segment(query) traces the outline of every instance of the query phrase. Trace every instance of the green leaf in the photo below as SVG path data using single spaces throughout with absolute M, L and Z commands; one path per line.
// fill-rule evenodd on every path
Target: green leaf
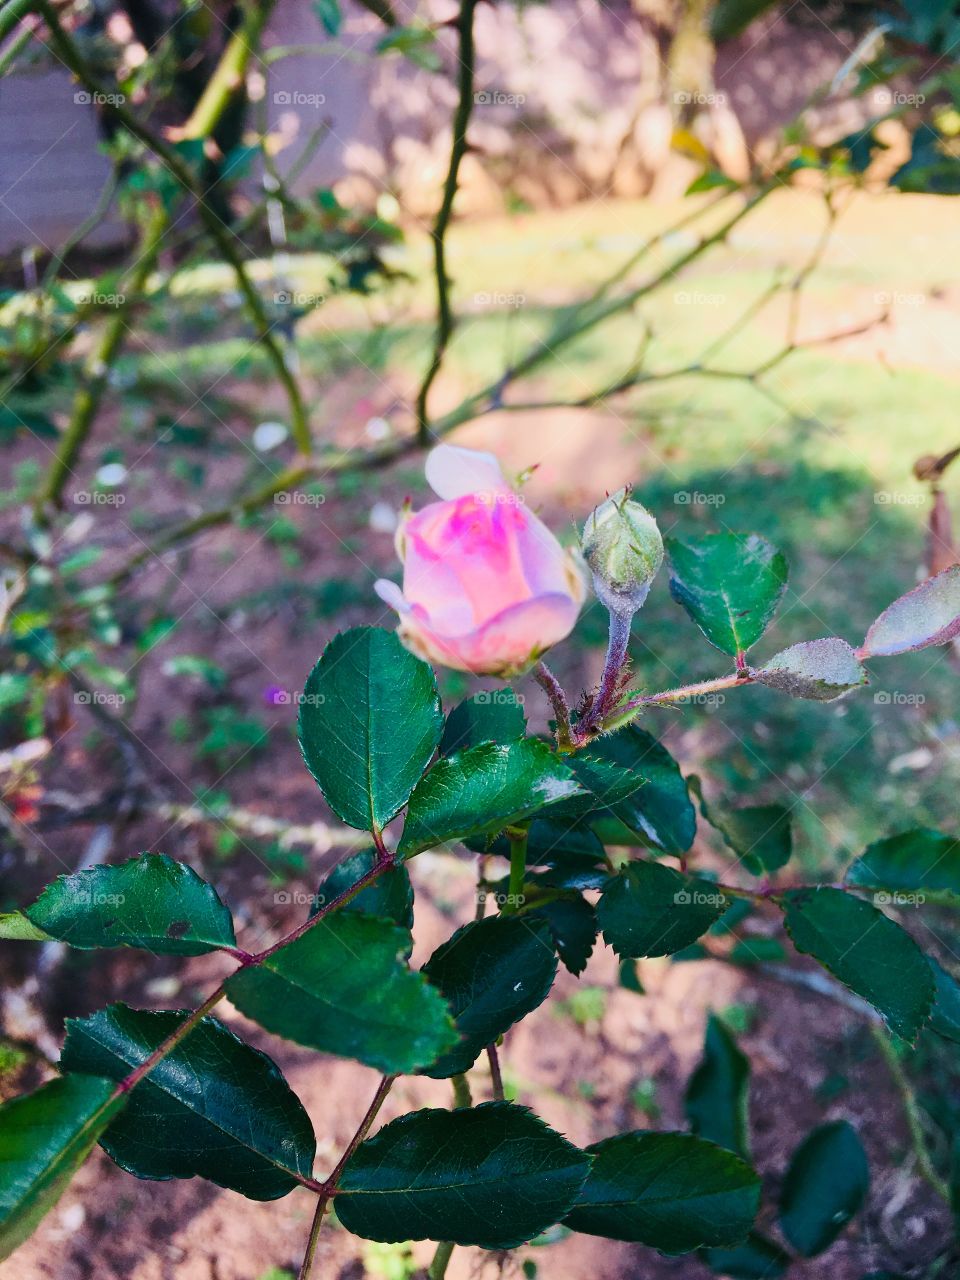
M 422 971 L 449 1004 L 461 1042 L 422 1072 L 440 1079 L 467 1071 L 486 1047 L 545 1000 L 556 976 L 558 962 L 546 926 L 517 916 L 495 916 L 465 924 L 429 958 Z
M 613 1136 L 586 1149 L 594 1158 L 593 1166 L 575 1207 L 563 1221 L 575 1231 L 641 1243 L 668 1254 L 679 1254 L 707 1246 L 730 1246 L 745 1238 L 757 1213 L 761 1179 L 741 1158 L 693 1135 L 637 1131 Z
M 436 38 L 433 30 L 424 26 L 404 26 L 394 28 L 391 32 L 380 39 L 375 47 L 375 54 L 399 52 L 416 65 L 428 71 L 438 71 L 443 66 L 434 47 Z
M 866 1156 L 856 1132 L 846 1121 L 837 1121 L 815 1128 L 795 1151 L 784 1179 L 780 1204 L 780 1225 L 787 1240 L 803 1257 L 814 1257 L 829 1247 L 862 1205 L 869 1187 L 869 1170 Z
M 791 814 L 783 805 L 750 806 L 738 809 L 717 809 L 712 806 L 708 807 L 703 797 L 698 779 L 691 777 L 689 782 L 699 800 L 702 815 L 721 835 L 726 845 L 733 851 L 751 874 L 759 875 L 776 871 L 786 865 L 792 852 Z
M 745 653 L 760 637 L 773 616 L 786 585 L 788 569 L 785 557 L 767 540 L 755 534 L 720 533 L 705 536 L 698 541 L 685 543 L 675 538 L 668 538 L 665 543 L 671 564 L 670 590 L 673 596 L 686 610 L 712 644 L 727 654 L 734 655 Z
M 298 1184 L 294 1175 L 311 1176 L 316 1143 L 308 1115 L 271 1058 L 242 1042 L 218 1020 L 207 1016 L 130 1092 L 128 1105 L 101 1137 L 101 1145 L 120 1167 L 140 1178 L 161 1180 L 199 1176 L 256 1200 L 271 1200 L 287 1194 Z M 147 1011 L 116 1004 L 83 1019 L 69 1019 L 60 1065 L 64 1070 L 101 1075 L 119 1083 L 190 1016 L 189 1011 Z
M 580 788 L 567 765 L 545 744 L 531 738 L 507 744 L 486 743 L 438 760 L 414 790 L 399 847 L 401 856 L 409 856 L 446 841 L 469 835 L 490 834 L 531 817 L 544 808 L 579 793 Z
M 751 1234 L 744 1243 L 731 1249 L 709 1249 L 704 1251 L 703 1259 L 707 1266 L 716 1273 L 737 1280 L 777 1280 L 785 1274 L 791 1262 L 790 1256 L 778 1245 L 757 1234 Z
M 615 806 L 635 794 L 644 784 L 644 778 L 633 769 L 624 767 L 593 750 L 580 751 L 569 757 L 569 765 L 575 778 L 584 791 L 580 794 L 564 801 L 555 807 L 552 816 L 558 820 L 583 817 Z
M 432 669 L 403 648 L 395 633 L 372 627 L 358 627 L 337 635 L 308 676 L 299 715 L 299 736 L 303 757 L 332 810 L 346 823 L 361 830 L 382 829 L 405 804 L 436 749 L 442 729 L 442 712 Z
M 652 847 L 671 854 L 685 853 L 692 845 L 696 830 L 696 815 L 678 765 L 668 751 L 652 736 L 636 726 L 631 725 L 611 735 L 601 738 L 593 749 L 596 754 L 634 773 L 643 783 L 629 798 L 611 806 L 613 814 Z
M 928 962 L 909 934 L 870 903 L 832 887 L 789 891 L 783 895 L 786 927 L 798 951 L 812 955 L 850 989 L 875 1006 L 891 1030 L 911 1042 L 930 1013 L 934 996 L 934 981 Z
M 357 912 L 391 921 L 408 930 L 413 927 L 413 890 L 405 866 L 395 865 L 383 872 L 370 884 L 338 910 Z M 349 889 L 375 865 L 378 855 L 376 849 L 369 848 L 350 855 L 337 864 L 319 884 L 315 900 L 310 913 L 311 917 L 324 906 L 328 906 Z
M 600 927 L 605 939 L 621 957 L 664 956 L 679 951 L 697 940 L 727 908 L 729 902 L 715 884 L 683 875 L 658 863 L 633 861 L 607 883 L 597 908 Z
M 749 1155 L 748 1124 L 748 1103 L 750 1064 L 726 1026 L 711 1012 L 707 1022 L 703 1057 L 689 1080 L 685 1096 L 685 1113 L 694 1133 L 744 1157 Z
M 928 957 L 935 984 L 935 1001 L 929 1023 L 930 1028 L 938 1034 L 956 1043 L 960 1043 L 960 983 L 937 962 L 932 957 Z
M 389 1074 L 411 1072 L 430 1064 L 456 1040 L 453 1026 L 443 998 L 420 974 L 412 973 L 403 961 L 410 951 L 409 931 L 359 913 L 337 912 L 254 966 L 239 970 L 226 981 L 227 994 L 236 1007 L 269 1031 L 312 1048 L 358 1060 Z
M 201 879 L 191 868 L 164 855 L 145 853 L 118 866 L 102 865 L 59 878 L 43 890 L 38 900 L 24 912 L 32 923 L 53 937 L 79 949 L 138 947 L 160 954 L 199 955 L 236 942 L 231 916 L 212 886 Z
M 637 994 L 642 995 L 646 994 L 638 973 L 635 961 L 630 958 L 620 960 L 618 972 L 620 986 Z
M 338 0 L 313 0 L 312 7 L 315 14 L 325 30 L 332 37 L 336 37 L 340 32 L 342 25 L 342 14 Z
M 571 973 L 578 975 L 584 970 L 595 945 L 598 929 L 595 908 L 581 895 L 572 895 L 551 902 L 530 912 L 524 918 L 532 922 L 539 919 L 544 920 L 549 928 L 553 943 L 562 962 Z
M 837 700 L 853 689 L 868 684 L 867 673 L 859 661 L 855 652 L 845 641 L 834 636 L 795 644 L 778 653 L 762 667 L 750 673 L 756 682 L 797 698 L 826 702 Z
M 887 656 L 945 644 L 960 634 L 960 564 L 951 566 L 925 581 L 895 601 L 882 612 L 868 630 L 861 652 L 862 657 Z
M 12 912 L 10 913 L 0 913 L 0 939 L 20 941 L 48 941 L 52 940 L 51 936 L 32 924 L 22 912 Z
M 960 841 L 933 829 L 917 828 L 870 843 L 860 858 L 848 870 L 846 880 L 849 884 L 883 890 L 913 894 L 921 891 L 930 898 L 948 905 L 960 905 Z
M 53 1079 L 33 1093 L 8 1100 L 0 1108 L 0 1259 L 6 1258 L 31 1234 L 43 1216 L 52 1208 L 112 1117 L 118 1113 L 126 1099 L 113 1097 L 114 1081 L 90 1076 L 67 1076 Z
M 590 1168 L 590 1158 L 525 1108 L 504 1102 L 491 1102 L 473 1108 L 421 1110 L 396 1119 L 360 1145 L 346 1165 L 339 1184 L 336 1206 L 338 1219 L 347 1230 L 364 1238 L 390 1242 L 425 1239 L 444 1240 L 491 1249 L 515 1248 L 560 1220 L 573 1204 Z
M 441 754 L 445 755 L 486 742 L 504 744 L 524 738 L 526 731 L 526 721 L 521 704 L 513 690 L 506 689 L 481 692 L 461 702 L 448 716 L 440 743 Z

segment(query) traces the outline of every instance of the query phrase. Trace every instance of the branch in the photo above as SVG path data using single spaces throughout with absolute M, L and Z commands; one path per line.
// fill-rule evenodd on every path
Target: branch
M 432 232 L 438 312 L 438 317 L 432 356 L 417 397 L 416 408 L 418 440 L 424 448 L 430 440 L 427 404 L 430 389 L 440 369 L 455 323 L 449 296 L 449 279 L 446 272 L 445 239 L 451 218 L 457 188 L 460 165 L 467 148 L 466 133 L 474 103 L 474 69 L 475 57 L 473 24 L 477 0 L 463 0 L 456 24 L 459 37 L 458 101 L 453 121 L 453 135 L 449 163 L 441 203 Z
M 330 1176 L 321 1186 L 306 1251 L 299 1273 L 298 1280 L 308 1280 L 314 1262 L 324 1214 L 330 1199 L 335 1193 L 339 1179 L 347 1163 L 369 1131 L 397 1077 L 393 1075 L 384 1075 L 381 1080 L 373 1099 L 360 1125 L 339 1160 Z
M 249 314 L 257 331 L 257 339 L 267 352 L 277 377 L 284 389 L 290 405 L 292 434 L 302 453 L 309 454 L 313 448 L 308 419 L 298 385 L 272 332 L 272 327 L 259 295 L 252 283 L 243 261 L 233 244 L 233 234 L 208 206 L 202 186 L 176 151 L 169 147 L 122 105 L 112 100 L 117 95 L 107 95 L 92 75 L 72 40 L 62 26 L 49 0 L 34 0 L 35 6 L 47 24 L 52 44 L 58 56 L 88 90 L 104 103 L 104 109 L 120 125 L 140 141 L 163 162 L 183 189 L 195 198 L 199 216 L 222 256 L 232 268 Z M 274 0 L 265 0 L 259 19 L 264 22 Z M 224 52 L 235 65 L 237 53 L 232 41 Z M 195 125 L 191 119 L 184 128 L 184 136 L 195 136 Z M 228 96 L 217 98 L 225 107 L 230 100 Z M 210 112 L 208 102 L 203 112 Z

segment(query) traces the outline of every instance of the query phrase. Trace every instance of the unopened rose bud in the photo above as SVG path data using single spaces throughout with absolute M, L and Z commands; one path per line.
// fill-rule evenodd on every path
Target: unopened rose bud
M 602 603 L 613 613 L 629 617 L 643 604 L 663 559 L 663 543 L 656 521 L 642 505 L 630 498 L 630 487 L 625 487 L 597 507 L 586 520 L 582 537 L 582 553 L 592 573 L 595 592 Z

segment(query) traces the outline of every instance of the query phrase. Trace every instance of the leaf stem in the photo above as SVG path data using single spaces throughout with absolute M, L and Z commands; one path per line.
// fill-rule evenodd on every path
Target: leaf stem
M 504 1101 L 504 1092 L 502 1076 L 498 1055 L 496 1042 L 487 1046 L 487 1055 L 491 1073 L 492 1093 L 494 1100 Z
M 339 909 L 393 865 L 393 855 L 383 857 L 352 886 L 325 905 L 316 913 L 269 947 L 257 954 L 241 953 L 243 957 L 237 970 L 257 965 L 283 947 L 296 940 L 333 912 Z M 115 1095 L 119 1096 L 130 1091 L 164 1058 L 168 1055 L 225 996 L 227 982 L 232 973 L 136 1068 L 116 1085 Z M 230 954 L 236 954 L 231 947 Z
M 890 1036 L 882 1026 L 873 1023 L 870 1030 L 901 1096 L 905 1118 L 917 1164 L 917 1170 L 932 1188 L 947 1204 L 951 1203 L 950 1189 L 944 1179 L 938 1174 L 928 1151 L 921 1112 L 914 1088 L 905 1070 Z
M 609 731 L 622 727 L 633 720 L 642 708 L 649 706 L 670 705 L 723 690 L 753 683 L 755 678 L 748 669 L 732 674 L 682 686 L 652 694 L 642 694 L 631 698 L 607 717 L 603 724 L 604 731 Z
M 465 1074 L 461 1073 L 451 1077 L 451 1082 L 454 1094 L 454 1108 L 468 1107 L 472 1106 L 472 1097 L 469 1082 Z
M 428 1280 L 444 1280 L 447 1268 L 455 1246 L 454 1242 L 443 1242 L 438 1245 L 428 1271 Z
M 503 915 L 516 914 L 523 901 L 523 888 L 525 880 L 528 833 L 526 829 L 508 829 L 507 833 L 510 846 L 510 868 L 507 899 L 502 908 Z

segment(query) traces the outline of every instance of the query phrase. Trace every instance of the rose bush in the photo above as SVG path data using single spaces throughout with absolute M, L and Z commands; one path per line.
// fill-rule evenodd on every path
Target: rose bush
M 685 1091 L 688 1131 L 626 1130 L 581 1149 L 504 1093 L 498 1054 L 504 1035 L 548 997 L 560 964 L 580 976 L 600 938 L 621 957 L 623 985 L 640 992 L 634 960 L 701 952 L 731 965 L 804 954 L 830 971 L 815 987 L 865 1014 L 899 1082 L 898 1045 L 929 1035 L 960 1042 L 960 984 L 942 956 L 926 954 L 897 917 L 899 906 L 960 902 L 960 845 L 946 834 L 921 829 L 875 841 L 850 865 L 841 884 L 799 883 L 792 874 L 791 812 L 779 804 L 732 809 L 705 798 L 658 741 L 635 723 L 648 708 L 755 685 L 813 701 L 835 701 L 868 682 L 864 662 L 945 642 L 960 627 L 960 567 L 954 566 L 910 591 L 881 614 L 858 647 L 835 635 L 794 644 L 755 667 L 748 656 L 772 619 L 787 582 L 786 558 L 759 534 L 718 533 L 690 542 L 666 539 L 671 594 L 734 669 L 707 681 L 653 693 L 630 689 L 626 645 L 631 619 L 661 561 L 660 536 L 652 516 L 620 493 L 586 521 L 585 549 L 600 592 L 610 591 L 611 637 L 601 684 L 575 710 L 538 655 L 571 631 L 584 594 L 575 560 L 518 500 L 491 456 L 444 446 L 430 454 L 426 473 L 440 500 L 409 518 L 400 536 L 405 588 L 377 588 L 399 611 L 406 650 L 391 631 L 361 626 L 333 637 L 308 678 L 298 720 L 303 757 L 334 813 L 370 838 L 320 882 L 307 915 L 257 953 L 239 946 L 228 905 L 189 865 L 152 853 L 58 878 L 21 912 L 0 918 L 0 936 L 85 949 L 125 947 L 182 957 L 220 951 L 234 968 L 196 1009 L 140 1010 L 118 1003 L 69 1022 L 57 1072 L 41 1087 L 0 1107 L 0 1256 L 8 1256 L 33 1229 L 97 1141 L 122 1168 L 143 1179 L 202 1178 L 261 1201 L 304 1187 L 317 1198 L 300 1277 L 309 1276 L 326 1211 L 334 1196 L 339 1224 L 366 1240 L 437 1240 L 429 1280 L 442 1280 L 454 1245 L 510 1250 L 555 1227 L 644 1245 L 670 1255 L 698 1251 L 702 1265 L 721 1276 L 780 1277 L 797 1261 L 824 1254 L 866 1200 L 870 1173 L 858 1132 L 844 1120 L 814 1127 L 788 1161 L 778 1205 L 765 1205 L 749 1142 L 750 1065 L 727 1026 L 708 1020 L 703 1057 Z M 276 1065 L 213 1015 L 224 1000 L 269 1032 L 305 1047 L 373 1066 L 384 1074 L 359 1129 L 329 1173 L 315 1176 L 316 1142 L 309 1116 Z M 429 848 L 478 854 L 477 909 L 417 970 L 411 966 L 414 891 L 407 865 Z M 433 671 L 416 653 L 459 669 L 501 673 L 530 667 L 554 703 L 556 740 L 530 732 L 519 702 L 508 694 L 468 698 L 444 716 Z M 419 1109 L 372 1130 L 395 1080 L 406 1073 L 453 1081 L 455 1109 Z M 913 1110 L 908 1115 L 924 1177 L 949 1202 L 946 1172 L 924 1148 Z M 727 853 L 709 862 L 694 845 L 698 819 L 691 792 Z

